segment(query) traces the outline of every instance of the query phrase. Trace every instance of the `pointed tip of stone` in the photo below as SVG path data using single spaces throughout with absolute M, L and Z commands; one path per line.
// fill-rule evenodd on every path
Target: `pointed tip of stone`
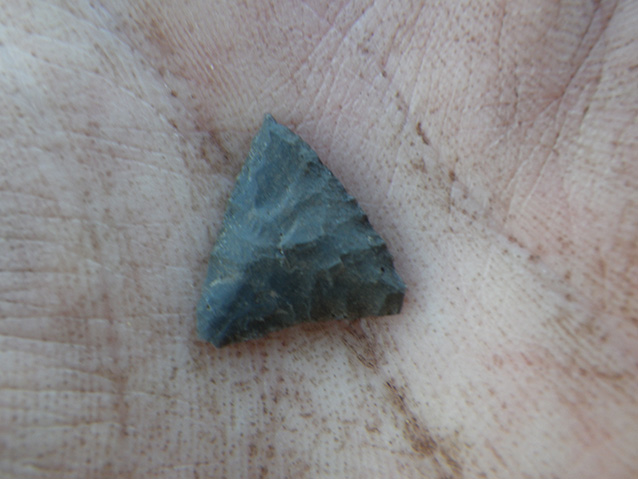
M 260 131 L 253 142 L 248 158 L 231 195 L 221 230 L 210 257 L 208 273 L 197 310 L 198 335 L 218 347 L 235 342 L 262 337 L 271 332 L 302 322 L 398 314 L 403 304 L 405 285 L 394 268 L 392 258 L 383 240 L 372 228 L 359 206 L 301 138 L 266 114 Z
M 266 131 L 272 131 L 278 128 L 287 128 L 276 121 L 272 114 L 266 113 L 263 118 L 262 124 L 259 131 L 256 136 L 259 136 L 259 133 Z

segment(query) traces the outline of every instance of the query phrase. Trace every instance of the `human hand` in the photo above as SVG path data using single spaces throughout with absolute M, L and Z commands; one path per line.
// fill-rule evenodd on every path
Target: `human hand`
M 634 477 L 637 471 L 638 273 L 638 167 L 635 161 L 638 111 L 636 13 L 630 1 L 587 5 L 515 2 L 491 6 L 450 3 L 435 6 L 349 2 L 281 2 L 240 6 L 232 2 L 154 2 L 133 4 L 108 1 L 98 5 L 7 2 L 1 8 L 0 89 L 2 93 L 0 289 L 0 351 L 4 366 L 0 384 L 0 469 L 3 477 L 558 477 Z M 194 313 L 208 258 L 232 184 L 265 111 L 300 133 L 357 199 L 391 249 L 409 292 L 400 316 L 303 326 L 219 350 L 196 339 Z

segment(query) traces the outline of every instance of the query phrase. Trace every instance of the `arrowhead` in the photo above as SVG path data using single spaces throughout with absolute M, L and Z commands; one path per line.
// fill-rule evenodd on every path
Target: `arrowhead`
M 264 336 L 269 332 L 285 328 L 301 322 L 337 319 L 354 319 L 367 316 L 397 314 L 402 308 L 405 286 L 393 267 L 392 258 L 382 238 L 374 231 L 360 207 L 328 169 L 322 164 L 314 151 L 298 136 L 266 114 L 261 129 L 253 140 L 249 154 L 230 197 L 220 233 L 210 256 L 208 272 L 197 309 L 198 334 L 219 347 L 235 342 Z

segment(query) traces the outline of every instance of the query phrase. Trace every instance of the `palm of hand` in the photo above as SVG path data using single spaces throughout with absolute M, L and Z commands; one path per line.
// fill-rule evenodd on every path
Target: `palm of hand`
M 6 219 L 2 251 L 2 352 L 7 366 L 0 389 L 2 435 L 0 467 L 6 476 L 55 477 L 339 476 L 482 477 L 627 477 L 638 469 L 635 455 L 637 340 L 636 167 L 631 162 L 636 141 L 635 48 L 627 2 L 591 11 L 523 11 L 515 3 L 497 11 L 362 8 L 353 4 L 285 5 L 249 10 L 203 4 L 172 12 L 167 4 L 148 13 L 107 4 L 101 9 L 39 11 L 27 25 L 18 5 L 8 7 L 10 59 L 3 67 L 5 137 L 2 144 L 5 173 L 0 203 Z M 392 249 L 409 291 L 402 316 L 299 328 L 219 351 L 195 339 L 193 314 L 210 247 L 235 175 L 264 110 L 296 128 L 359 201 Z

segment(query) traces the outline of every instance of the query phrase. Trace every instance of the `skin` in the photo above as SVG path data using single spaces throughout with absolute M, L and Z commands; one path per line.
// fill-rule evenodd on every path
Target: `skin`
M 497 3 L 353 1 L 206 2 L 33 2 L 5 1 L 0 8 L 0 351 L 0 474 L 3 478 L 406 477 L 451 478 L 629 478 L 638 475 L 638 283 L 638 39 L 635 34 L 638 10 L 632 0 L 601 2 L 510 1 Z M 358 200 L 388 244 L 408 288 L 402 315 L 299 327 L 219 350 L 195 337 L 194 309 L 226 200 L 265 111 L 300 134 Z

